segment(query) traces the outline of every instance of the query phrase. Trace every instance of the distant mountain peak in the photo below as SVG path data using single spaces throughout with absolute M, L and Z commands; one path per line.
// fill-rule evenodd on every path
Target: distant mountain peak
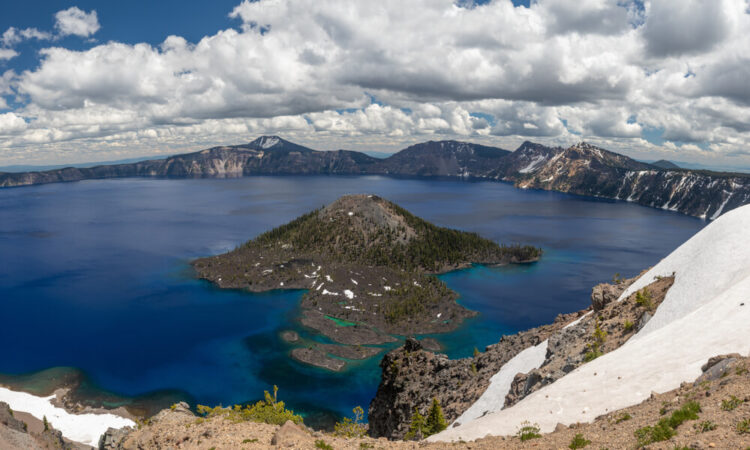
M 274 135 L 265 135 L 258 138 L 251 142 L 251 145 L 261 149 L 267 149 L 278 145 L 285 142 L 283 139 L 278 136 Z

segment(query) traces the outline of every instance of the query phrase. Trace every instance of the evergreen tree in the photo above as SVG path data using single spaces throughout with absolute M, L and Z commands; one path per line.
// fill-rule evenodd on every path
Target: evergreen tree
M 435 434 L 440 432 L 446 429 L 448 425 L 444 417 L 442 409 L 437 398 L 433 398 L 432 404 L 427 417 L 426 424 L 430 434 Z
M 430 434 L 427 428 L 425 417 L 420 414 L 419 410 L 416 407 L 414 413 L 412 416 L 409 430 L 404 437 L 405 440 L 414 440 L 412 439 L 420 440 L 426 437 Z

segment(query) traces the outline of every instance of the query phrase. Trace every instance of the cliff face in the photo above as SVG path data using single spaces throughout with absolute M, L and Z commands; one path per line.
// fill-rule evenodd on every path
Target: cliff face
M 67 168 L 42 172 L 0 173 L 0 187 L 7 187 L 91 179 L 130 177 L 237 177 L 250 175 L 297 174 L 373 174 L 411 176 L 438 176 L 486 179 L 513 182 L 517 187 L 560 191 L 581 195 L 623 200 L 712 220 L 725 212 L 750 202 L 750 175 L 666 168 L 636 161 L 624 156 L 584 143 L 577 144 L 567 149 L 526 142 L 513 152 L 493 147 L 454 141 L 426 142 L 409 147 L 385 159 L 379 159 L 354 151 L 316 151 L 273 136 L 265 136 L 245 145 L 218 147 L 159 160 L 84 168 Z
M 643 205 L 674 211 L 702 218 L 715 219 L 724 212 L 750 202 L 750 179 L 748 175 L 685 170 L 664 170 L 587 144 L 583 143 L 558 152 L 552 157 L 525 174 L 520 172 L 509 177 L 519 187 L 561 191 L 580 195 L 593 196 L 630 201 Z

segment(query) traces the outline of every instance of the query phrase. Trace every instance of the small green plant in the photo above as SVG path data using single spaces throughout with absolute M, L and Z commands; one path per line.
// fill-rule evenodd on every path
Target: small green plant
M 46 417 L 46 415 L 44 415 L 43 418 L 43 423 L 44 431 L 49 431 L 50 427 L 50 425 Z
M 480 353 L 478 349 L 476 348 L 478 347 L 474 347 L 473 353 L 473 357 L 476 357 L 480 355 Z
M 742 402 L 742 400 L 738 398 L 733 395 L 732 395 L 727 399 L 722 400 L 721 409 L 725 411 L 731 411 L 737 408 Z
M 476 367 L 475 363 L 472 362 L 471 365 L 471 370 L 473 375 L 477 375 L 478 371 L 477 367 Z
M 662 419 L 654 427 L 648 426 L 637 429 L 634 434 L 640 447 L 656 442 L 665 441 L 676 435 L 676 431 L 668 426 Z
M 287 420 L 291 420 L 294 424 L 299 424 L 303 423 L 303 418 L 285 407 L 285 403 L 277 399 L 278 387 L 274 385 L 273 396 L 268 391 L 264 391 L 264 400 L 259 401 L 255 404 L 243 407 L 239 405 L 229 408 L 218 406 L 212 408 L 204 405 L 197 405 L 197 412 L 203 417 L 196 419 L 196 423 L 200 423 L 204 417 L 208 418 L 218 416 L 223 416 L 234 422 L 239 422 L 248 421 L 265 423 L 275 425 L 283 425 Z
M 244 444 L 249 443 L 253 443 L 258 442 L 258 439 L 256 438 L 252 438 L 254 439 L 245 439 L 241 442 Z
M 652 311 L 654 307 L 653 306 L 652 297 L 650 292 L 646 287 L 636 293 L 636 305 L 640 306 L 649 311 Z
M 170 410 L 174 411 L 175 410 L 177 406 L 176 404 L 172 404 L 170 407 Z
M 625 280 L 621 277 L 620 273 L 615 273 L 612 279 L 614 285 L 615 284 L 619 284 L 623 282 Z
M 627 333 L 631 332 L 634 328 L 634 323 L 631 321 L 626 319 L 623 325 L 624 331 Z
M 523 442 L 533 439 L 541 438 L 540 429 L 537 424 L 532 424 L 527 421 L 521 422 L 521 427 L 517 430 L 516 436 Z
M 648 426 L 640 428 L 634 433 L 640 447 L 656 442 L 665 441 L 676 435 L 676 428 L 686 421 L 698 419 L 698 414 L 701 410 L 700 403 L 693 401 L 689 401 L 680 408 L 674 411 L 670 417 L 660 419 L 655 426 Z
M 365 442 L 361 442 L 359 446 L 360 449 L 370 449 L 374 448 L 374 445 L 370 443 Z
M 315 447 L 322 450 L 333 450 L 333 447 L 325 442 L 324 440 L 320 439 L 319 439 L 315 441 Z
M 748 374 L 749 371 L 748 370 L 745 365 L 741 365 L 737 367 L 736 367 L 735 371 L 736 375 L 743 375 Z
M 629 413 L 625 412 L 624 412 L 620 414 L 616 417 L 615 424 L 618 424 L 625 421 L 632 419 L 632 417 Z
M 694 425 L 694 429 L 699 433 L 703 433 L 717 429 L 717 425 L 713 422 L 709 420 L 706 420 L 701 422 Z
M 347 417 L 343 418 L 342 422 L 337 422 L 334 427 L 334 434 L 338 436 L 343 436 L 351 438 L 356 437 L 363 437 L 366 433 L 366 426 L 360 422 L 364 416 L 364 412 L 362 406 L 357 406 L 352 410 L 354 414 L 354 419 L 349 418 Z
M 597 318 L 595 324 L 595 328 L 592 336 L 593 340 L 588 346 L 589 350 L 584 356 L 584 361 L 589 362 L 603 355 L 601 348 L 606 341 L 607 337 L 607 332 L 601 328 L 599 318 Z
M 575 435 L 568 447 L 571 449 L 580 449 L 585 447 L 589 445 L 592 441 L 585 439 L 583 435 L 579 433 Z
M 431 406 L 425 418 L 416 407 L 412 416 L 409 429 L 404 437 L 404 440 L 423 439 L 429 436 L 440 432 L 446 429 L 448 424 L 444 417 L 442 409 L 437 398 L 433 398 Z
M 746 419 L 737 423 L 736 428 L 737 433 L 740 434 L 750 434 L 750 419 Z

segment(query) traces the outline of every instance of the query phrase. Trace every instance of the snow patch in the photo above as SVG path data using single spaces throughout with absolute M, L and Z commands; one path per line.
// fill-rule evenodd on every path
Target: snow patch
M 344 294 L 347 298 L 352 299 L 355 297 L 354 293 L 350 290 L 346 289 L 348 290 L 344 290 Z
M 537 155 L 527 166 L 519 170 L 520 173 L 528 173 L 533 171 L 540 165 L 544 162 L 546 161 L 546 157 L 543 155 Z
M 488 412 L 498 411 L 502 409 L 513 380 L 518 373 L 526 373 L 541 366 L 545 359 L 547 350 L 547 340 L 535 346 L 527 348 L 505 363 L 501 368 L 490 380 L 490 384 L 488 388 L 476 402 L 455 421 L 461 424 L 466 424 L 484 415 Z
M 41 420 L 45 417 L 55 429 L 60 430 L 66 438 L 96 447 L 100 437 L 108 428 L 119 428 L 136 425 L 132 420 L 111 414 L 69 414 L 65 409 L 53 406 L 50 401 L 56 396 L 40 397 L 23 392 L 14 391 L 0 387 L 0 401 L 7 402 L 12 410 L 28 413 Z
M 279 139 L 276 137 L 264 137 L 261 142 L 260 144 L 261 148 L 266 149 L 267 149 L 276 145 L 279 143 Z

